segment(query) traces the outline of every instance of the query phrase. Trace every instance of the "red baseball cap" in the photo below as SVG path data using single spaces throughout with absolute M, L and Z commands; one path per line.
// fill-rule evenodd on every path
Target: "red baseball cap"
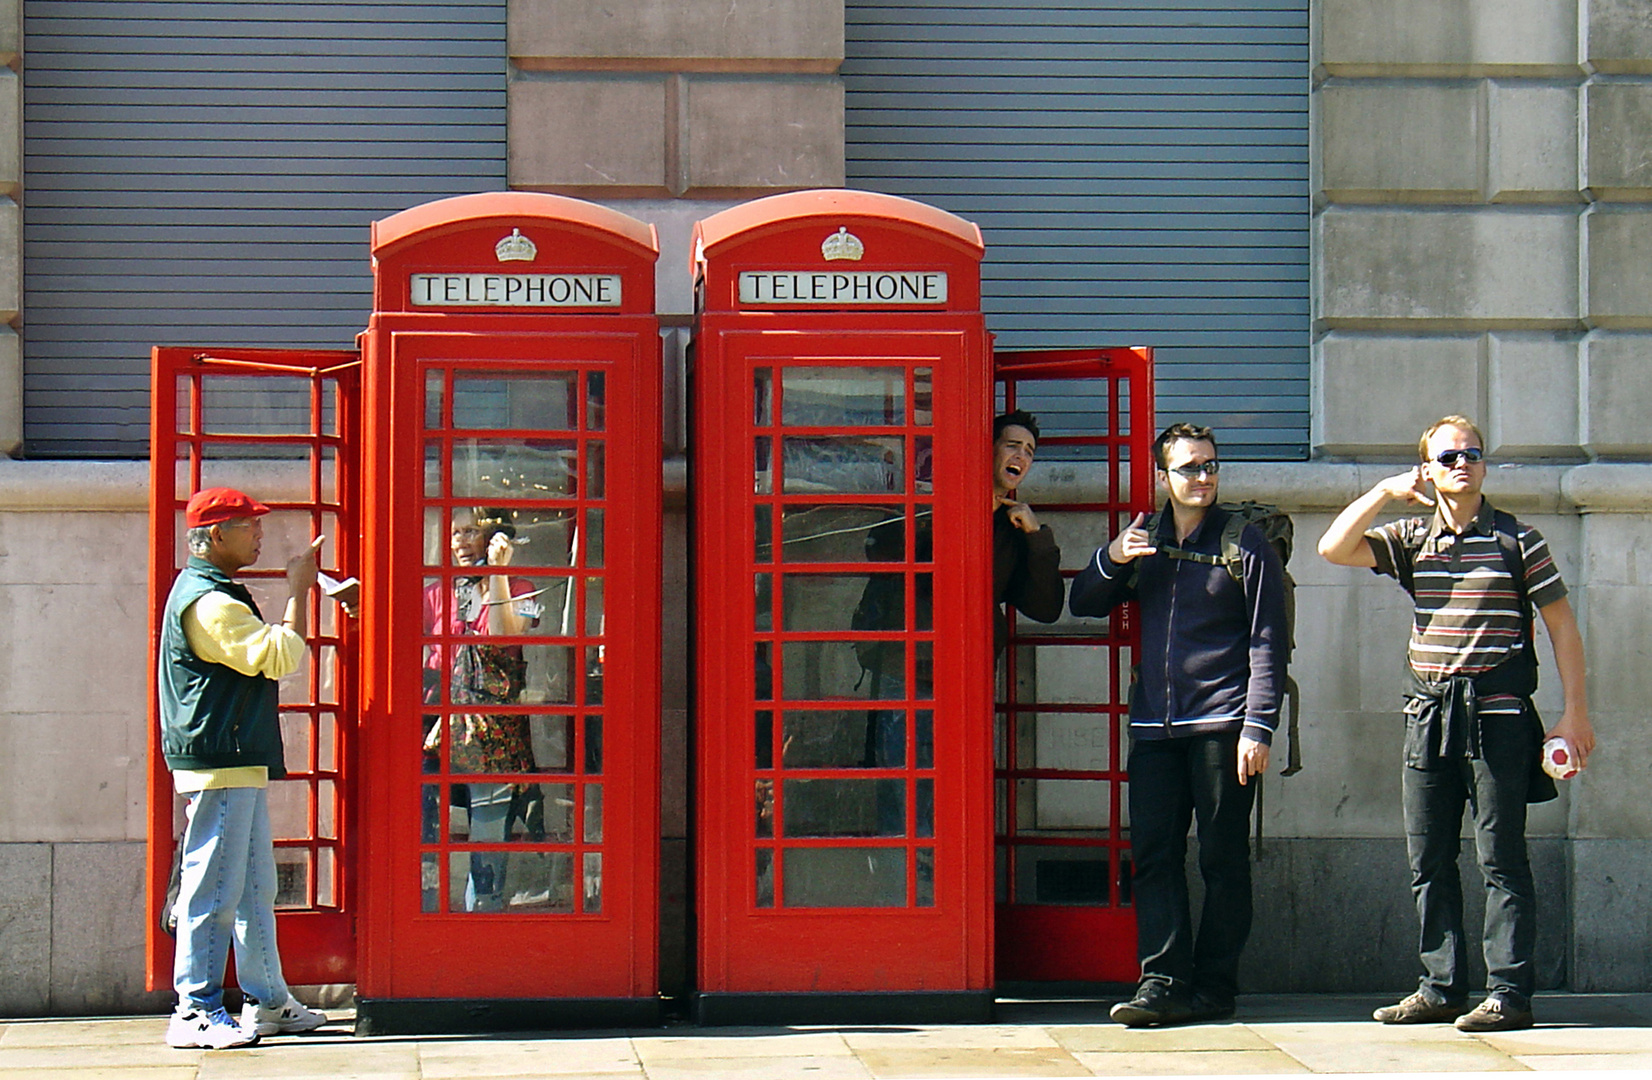
M 225 487 L 202 489 L 191 497 L 187 505 L 185 519 L 187 528 L 203 527 L 239 518 L 255 517 L 270 513 L 270 508 L 252 499 L 240 491 Z

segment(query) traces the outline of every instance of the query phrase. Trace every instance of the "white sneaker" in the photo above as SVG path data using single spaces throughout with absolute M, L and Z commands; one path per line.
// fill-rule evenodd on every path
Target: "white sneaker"
M 259 1041 L 259 1033 L 250 1027 L 239 1026 L 224 1009 L 220 1008 L 209 1013 L 197 1010 L 174 1014 L 169 1023 L 166 1035 L 167 1045 L 176 1048 L 226 1049 L 256 1045 Z
M 268 1007 L 250 1000 L 245 1001 L 241 1015 L 241 1026 L 260 1035 L 289 1034 L 311 1031 L 327 1023 L 327 1017 L 321 1012 L 309 1009 L 289 994 L 285 1003 L 278 1007 Z

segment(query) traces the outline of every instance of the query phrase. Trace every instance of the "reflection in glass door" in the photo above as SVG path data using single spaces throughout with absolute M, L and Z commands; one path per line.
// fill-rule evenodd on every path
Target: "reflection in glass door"
M 417 737 L 423 767 L 417 820 L 420 911 L 480 918 L 504 913 L 590 915 L 604 911 L 604 781 L 606 377 L 599 369 L 484 371 L 472 366 L 430 365 L 424 369 L 422 624 L 418 638 L 403 646 L 406 661 L 421 671 L 423 719 L 407 737 Z

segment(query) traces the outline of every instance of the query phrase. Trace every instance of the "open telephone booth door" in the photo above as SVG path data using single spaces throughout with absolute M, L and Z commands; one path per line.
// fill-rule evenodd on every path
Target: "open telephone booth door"
M 162 990 L 172 984 L 173 939 L 162 929 L 183 810 L 160 752 L 155 681 L 162 613 L 173 580 L 188 558 L 183 512 L 192 493 L 225 485 L 243 490 L 273 509 L 265 519 L 264 561 L 240 573 L 266 617 L 281 611 L 286 597 L 284 561 L 319 535 L 327 538 L 318 555 L 322 571 L 342 580 L 358 565 L 360 362 L 356 351 L 161 348 L 152 353 L 150 537 L 150 723 L 147 987 Z M 280 682 L 280 714 L 288 777 L 270 783 L 269 799 L 278 875 L 277 922 L 286 979 L 294 985 L 353 983 L 355 977 L 352 769 L 356 711 L 357 634 L 338 605 L 316 591 L 309 598 L 310 646 L 300 669 Z
M 1130 673 L 1140 635 L 1133 603 L 1102 623 L 1064 615 L 1053 625 L 1040 625 L 1010 612 L 1010 640 L 997 685 L 994 733 L 996 909 L 996 970 L 999 981 L 1135 982 L 1137 973 L 1125 764 Z M 1152 447 L 1154 415 L 1151 348 L 1117 348 L 995 353 L 1000 409 L 1026 408 L 1040 417 L 1039 463 L 1022 495 L 1062 544 L 1062 576 L 1070 581 L 1097 546 L 1154 503 Z M 1039 407 L 1061 401 L 1061 409 Z

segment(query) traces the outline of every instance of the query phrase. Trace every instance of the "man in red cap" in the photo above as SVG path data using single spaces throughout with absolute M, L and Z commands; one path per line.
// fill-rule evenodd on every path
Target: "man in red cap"
M 165 609 L 159 663 L 159 699 L 163 754 L 177 790 L 188 800 L 177 900 L 174 981 L 178 1002 L 165 1039 L 173 1047 L 219 1049 L 255 1044 L 263 1034 L 313 1030 L 327 1018 L 294 1000 L 282 975 L 273 914 L 277 883 L 266 791 L 268 781 L 285 777 L 276 680 L 298 669 L 304 653 L 309 591 L 317 584 L 319 538 L 286 565 L 288 596 L 280 623 L 265 623 L 250 592 L 233 575 L 259 559 L 266 507 L 233 488 L 203 489 L 189 500 L 185 517 L 190 558 L 174 583 Z M 231 941 L 235 947 L 237 978 L 247 1000 L 238 1024 L 223 1008 L 223 977 Z

